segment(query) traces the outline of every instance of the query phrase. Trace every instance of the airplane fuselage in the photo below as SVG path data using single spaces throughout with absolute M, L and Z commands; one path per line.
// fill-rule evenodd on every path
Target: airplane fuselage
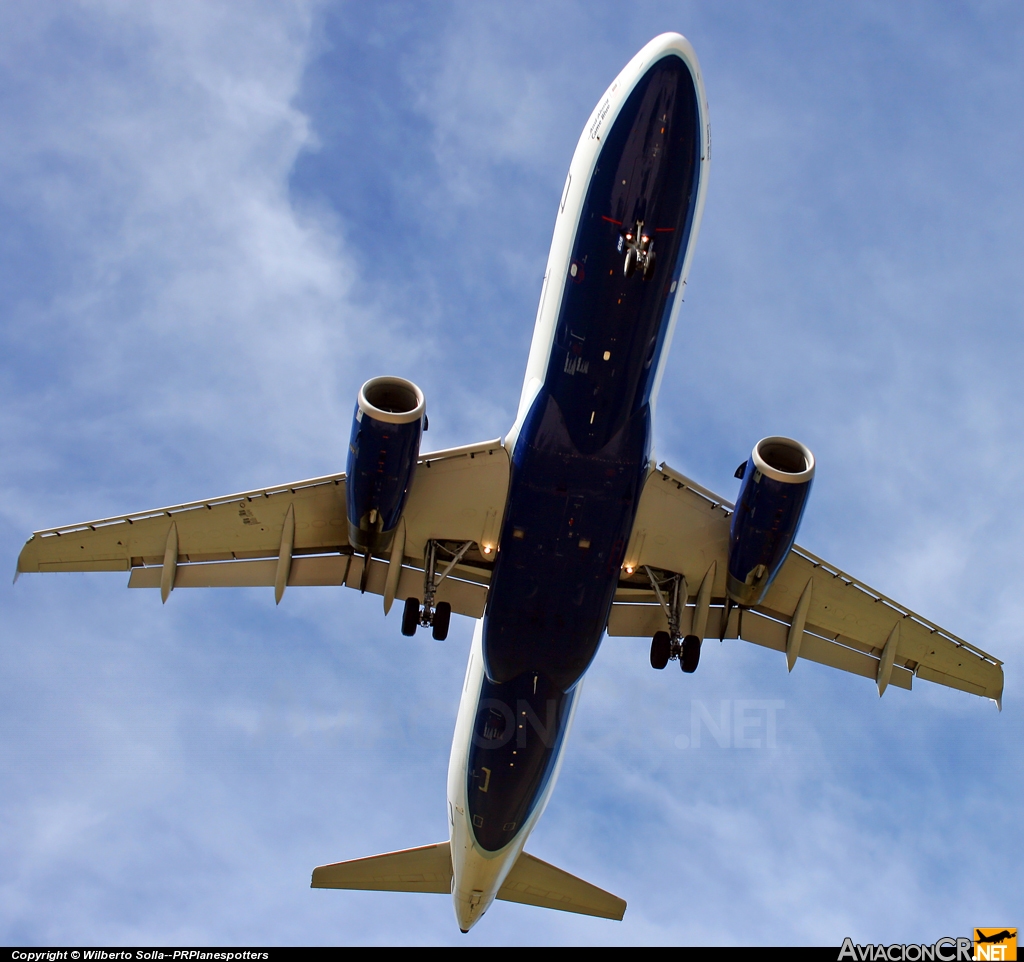
M 557 773 L 585 673 L 603 636 L 651 456 L 653 410 L 664 362 L 680 306 L 703 203 L 709 152 L 706 102 L 696 58 L 686 39 L 669 33 L 652 41 L 627 65 L 595 109 L 578 143 L 557 215 L 519 415 L 506 440 L 512 463 L 509 494 L 484 617 L 477 625 L 457 723 L 449 771 L 448 793 L 456 916 L 465 931 L 486 911 L 546 804 Z

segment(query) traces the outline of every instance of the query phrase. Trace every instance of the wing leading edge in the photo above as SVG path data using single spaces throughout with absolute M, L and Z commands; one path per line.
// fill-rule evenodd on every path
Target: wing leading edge
M 681 628 L 697 629 L 700 616 L 707 619 L 701 637 L 738 638 L 786 653 L 791 668 L 799 657 L 875 679 L 881 694 L 889 684 L 909 690 L 915 677 L 995 700 L 1000 706 L 1003 688 L 1002 662 L 882 594 L 796 544 L 761 604 L 749 609 L 732 609 L 724 626 L 729 529 L 732 504 L 663 464 L 646 481 L 626 557 L 626 575 L 620 583 L 608 625 L 609 635 L 649 637 L 669 624 L 652 588 L 646 570 L 684 574 L 689 601 Z M 701 614 L 699 587 L 707 577 L 710 593 Z

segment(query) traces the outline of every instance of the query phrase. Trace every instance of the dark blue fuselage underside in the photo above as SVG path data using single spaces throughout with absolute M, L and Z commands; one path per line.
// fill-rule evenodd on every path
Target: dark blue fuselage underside
M 522 427 L 513 453 L 510 489 L 484 620 L 483 637 L 485 676 L 469 760 L 469 805 L 478 843 L 491 852 L 507 844 L 532 811 L 550 777 L 570 715 L 577 684 L 597 652 L 607 622 L 650 454 L 652 389 L 690 237 L 697 199 L 701 141 L 696 90 L 687 65 L 671 54 L 653 64 L 632 91 L 607 135 L 586 194 L 567 273 L 546 377 Z M 656 258 L 652 277 L 624 277 L 620 236 L 639 220 L 653 241 Z

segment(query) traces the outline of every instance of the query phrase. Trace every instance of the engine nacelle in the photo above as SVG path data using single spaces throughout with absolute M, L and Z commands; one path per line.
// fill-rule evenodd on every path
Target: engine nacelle
M 810 490 L 815 468 L 814 457 L 807 447 L 791 438 L 767 437 L 756 443 L 749 459 L 736 473 L 742 472 L 742 483 L 731 523 L 727 583 L 728 594 L 738 605 L 755 606 L 762 600 L 794 542 Z
M 406 502 L 416 466 L 425 417 L 425 399 L 422 391 L 410 381 L 397 377 L 378 377 L 367 381 L 360 389 L 354 414 L 347 465 L 346 500 L 349 541 L 358 551 L 382 552 L 389 547 Z

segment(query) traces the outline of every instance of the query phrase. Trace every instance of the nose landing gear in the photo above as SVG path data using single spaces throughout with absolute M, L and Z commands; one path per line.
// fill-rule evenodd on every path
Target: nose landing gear
M 649 280 L 653 274 L 656 260 L 656 256 L 653 249 L 653 241 L 649 235 L 644 232 L 644 222 L 638 220 L 632 228 L 626 228 L 620 236 L 618 248 L 620 252 L 625 248 L 626 253 L 623 268 L 623 276 L 630 279 L 639 267 L 644 280 Z

